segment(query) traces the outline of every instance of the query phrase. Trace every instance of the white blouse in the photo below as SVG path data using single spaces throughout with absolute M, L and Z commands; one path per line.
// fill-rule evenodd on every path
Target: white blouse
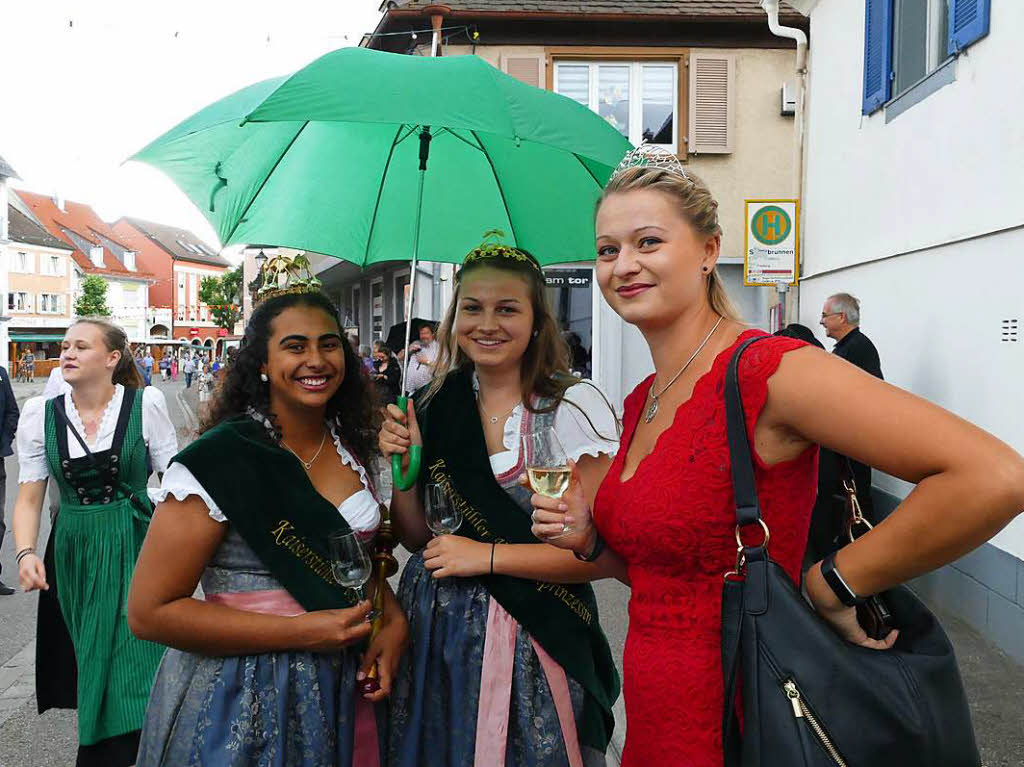
M 585 455 L 597 456 L 604 454 L 613 457 L 619 448 L 619 432 L 617 419 L 603 393 L 593 383 L 581 381 L 567 390 L 562 402 L 555 412 L 552 426 L 568 457 L 575 462 Z M 503 433 L 503 444 L 506 450 L 490 456 L 492 470 L 496 477 L 504 474 L 516 466 L 518 462 L 525 409 L 521 403 L 514 409 L 505 422 Z M 474 376 L 474 389 L 478 391 L 478 382 Z
M 380 509 L 366 470 L 344 446 L 332 428 L 331 433 L 336 451 L 341 461 L 359 474 L 363 488 L 342 501 L 337 510 L 355 532 L 362 533 L 376 530 L 380 523 Z M 227 518 L 210 495 L 191 472 L 181 462 L 175 462 L 165 471 L 160 488 L 149 489 L 149 497 L 154 504 L 162 502 L 169 494 L 181 502 L 191 495 L 198 496 L 207 506 L 211 518 L 218 522 L 227 523 Z
M 21 412 L 16 437 L 19 468 L 19 483 L 47 480 L 49 473 L 45 440 L 45 396 L 29 398 Z M 158 472 L 165 471 L 171 459 L 178 451 L 176 430 L 170 419 L 165 398 L 161 391 L 153 387 L 145 387 L 142 391 L 142 430 L 154 470 Z M 88 445 L 91 452 L 102 451 L 111 447 L 124 394 L 124 386 L 116 384 L 114 394 L 103 413 L 94 443 Z M 70 391 L 62 395 L 68 420 L 85 440 L 85 428 Z M 68 448 L 70 458 L 82 458 L 86 452 L 68 429 Z

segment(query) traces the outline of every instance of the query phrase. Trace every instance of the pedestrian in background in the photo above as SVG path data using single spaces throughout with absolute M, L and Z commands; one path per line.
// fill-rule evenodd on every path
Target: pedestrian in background
M 5 520 L 6 474 L 5 458 L 13 454 L 12 444 L 18 426 L 19 410 L 11 385 L 8 372 L 4 367 L 0 366 L 0 545 L 6 532 Z M 14 589 L 0 580 L 0 595 L 10 595 L 14 593 Z
M 378 396 L 382 404 L 392 404 L 396 402 L 399 395 L 400 383 L 400 372 L 398 363 L 390 349 L 384 341 L 375 341 L 373 354 L 374 368 L 370 376 L 374 383 Z
M 199 401 L 201 404 L 207 402 L 211 397 L 213 385 L 213 376 L 211 367 L 208 363 L 203 365 L 202 370 L 199 374 L 198 378 L 199 396 Z
M 179 365 L 178 358 L 178 354 L 176 351 L 172 351 L 170 355 L 170 372 L 171 380 L 175 382 L 178 380 Z
M 828 337 L 836 341 L 832 354 L 844 359 L 877 378 L 884 380 L 876 347 L 860 329 L 860 302 L 847 292 L 831 295 L 824 303 L 820 321 Z M 826 543 L 837 535 L 844 523 L 842 475 L 846 472 L 846 457 L 829 450 L 823 450 L 821 458 L 821 487 L 812 525 L 809 556 L 815 556 L 816 561 L 839 546 Z M 872 467 L 850 459 L 849 463 L 857 490 L 857 498 L 863 515 L 873 524 L 879 521 L 875 515 L 872 494 Z M 829 550 L 821 550 L 824 545 Z
M 363 344 L 358 347 L 358 355 L 366 373 L 372 377 L 374 370 L 374 359 L 372 350 L 369 345 Z
M 40 618 L 37 628 L 37 698 L 41 711 L 75 701 L 78 711 L 78 767 L 126 767 L 135 763 L 139 734 L 152 681 L 162 653 L 161 646 L 137 640 L 129 633 L 125 613 L 129 583 L 152 509 L 147 498 L 148 458 L 161 473 L 177 450 L 176 434 L 161 390 L 143 386 L 123 330 L 107 321 L 79 320 L 68 329 L 62 345 L 61 364 L 70 391 L 51 400 L 37 397 L 27 400 L 18 430 L 19 489 L 13 522 L 21 587 L 26 591 L 40 590 Z M 43 559 L 35 553 L 47 477 L 55 478 L 61 494 L 60 510 Z M 70 673 L 77 665 L 77 682 Z M 69 676 L 54 679 L 61 670 Z M 65 690 L 75 685 L 74 696 Z
M 196 362 L 193 356 L 187 352 L 183 366 L 183 370 L 185 379 L 186 389 L 191 388 L 193 377 L 196 371 Z
M 439 347 L 435 339 L 435 333 L 433 325 L 425 324 L 418 331 L 419 340 L 411 343 L 403 361 L 407 368 L 406 386 L 408 392 L 412 393 L 431 382 L 434 369 L 434 364 L 439 354 Z

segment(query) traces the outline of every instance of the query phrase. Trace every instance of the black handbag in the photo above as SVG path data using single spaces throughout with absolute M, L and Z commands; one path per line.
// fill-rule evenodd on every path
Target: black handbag
M 978 767 L 981 763 L 968 706 L 952 646 L 932 613 L 904 586 L 881 594 L 899 636 L 894 649 L 881 652 L 845 642 L 807 603 L 783 569 L 768 555 L 769 529 L 761 518 L 737 375 L 738 362 L 745 349 L 765 336 L 743 342 L 731 359 L 726 380 L 727 427 L 736 507 L 738 552 L 735 569 L 726 575 L 723 597 L 723 665 L 725 688 L 723 735 L 726 767 Z M 763 528 L 763 543 L 743 545 L 743 535 L 751 539 L 750 526 Z M 737 687 L 742 688 L 742 737 L 737 714 Z

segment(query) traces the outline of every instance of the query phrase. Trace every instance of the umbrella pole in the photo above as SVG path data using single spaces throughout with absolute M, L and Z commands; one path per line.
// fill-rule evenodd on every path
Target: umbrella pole
M 422 215 L 423 193 L 431 136 L 429 125 L 423 127 L 419 135 L 420 140 L 418 189 L 414 225 L 413 255 L 410 272 L 410 290 L 409 315 L 406 319 L 405 346 L 405 358 L 402 371 L 401 392 L 396 405 L 405 413 L 408 413 L 407 378 L 410 360 L 408 352 L 411 334 L 411 318 L 416 315 L 414 311 L 416 291 L 419 244 Z M 406 471 L 402 472 L 402 457 L 398 455 L 392 456 L 392 474 L 393 484 L 399 489 L 405 491 L 411 489 L 417 481 L 422 453 L 422 446 L 412 445 L 409 450 L 409 465 Z

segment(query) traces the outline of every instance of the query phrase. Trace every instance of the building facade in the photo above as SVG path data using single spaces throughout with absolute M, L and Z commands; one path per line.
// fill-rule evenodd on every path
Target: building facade
M 17 177 L 13 168 L 0 155 L 0 305 L 6 304 L 7 284 L 7 256 L 6 247 L 9 242 L 9 216 L 8 211 L 9 179 Z M 6 313 L 1 311 L 2 317 L 0 321 L 0 364 L 9 368 L 8 341 Z
M 221 332 L 214 321 L 208 306 L 199 299 L 199 291 L 203 278 L 220 277 L 230 266 L 229 262 L 195 235 L 187 230 L 125 216 L 113 224 L 112 229 L 125 242 L 137 248 L 141 265 L 155 275 L 156 280 L 150 291 L 150 301 L 152 305 L 168 309 L 172 320 L 162 331 L 175 340 L 214 349 L 220 354 L 226 332 Z
M 124 328 L 131 343 L 138 344 L 158 344 L 167 338 L 150 336 L 149 329 L 159 325 L 170 327 L 170 309 L 149 306 L 149 288 L 156 280 L 155 276 L 139 266 L 136 251 L 121 241 L 111 228 L 87 205 L 16 189 L 15 194 L 31 216 L 53 236 L 72 247 L 71 256 L 75 278 L 75 300 L 80 289 L 81 280 L 90 275 L 99 275 L 107 284 L 107 305 L 111 313 L 111 319 Z
M 8 340 L 5 350 L 11 374 L 17 376 L 17 363 L 23 352 L 30 350 L 39 361 L 36 367 L 36 375 L 46 375 L 59 356 L 60 343 L 73 319 L 73 300 L 76 284 L 72 254 L 73 248 L 50 234 L 39 224 L 13 205 L 8 205 L 9 239 L 3 259 L 6 274 L 5 302 L 6 328 Z
M 794 198 L 794 116 L 783 112 L 782 94 L 794 90 L 795 45 L 770 34 L 765 14 L 755 0 L 728 2 L 603 2 L 567 5 L 556 0 L 450 0 L 442 5 L 419 0 L 389 3 L 379 27 L 362 42 L 367 47 L 430 56 L 432 23 L 442 29 L 441 55 L 476 55 L 525 83 L 564 94 L 602 115 L 635 145 L 645 142 L 664 146 L 707 182 L 718 200 L 723 235 L 720 271 L 747 322 L 765 327 L 776 298 L 773 288 L 743 287 L 744 200 Z M 577 333 L 591 352 L 591 375 L 617 404 L 654 368 L 641 334 L 621 321 L 602 300 L 593 278 L 592 260 L 547 269 L 549 293 L 564 331 Z M 361 308 L 349 311 L 375 338 L 381 312 L 386 325 L 400 272 L 407 264 L 358 278 L 335 268 L 348 281 L 328 281 L 341 299 Z M 444 308 L 444 269 L 438 279 L 425 275 L 428 289 L 418 294 L 439 296 L 428 316 L 437 318 Z M 784 3 L 782 22 L 807 27 L 806 20 Z
M 1024 4 L 979 0 L 866 3 L 822 0 L 796 4 L 809 13 L 813 42 L 809 60 L 808 133 L 804 214 L 804 274 L 801 282 L 799 314 L 805 324 L 816 327 L 823 302 L 832 292 L 850 292 L 862 301 L 862 327 L 877 346 L 887 380 L 951 410 L 1024 452 L 1024 405 L 1019 392 L 1024 366 L 1024 300 L 1015 281 L 1024 247 L 1024 84 L 1013 73 L 1024 69 L 1019 33 L 1024 27 Z M 970 556 L 920 580 L 918 587 L 948 610 L 958 615 L 1024 662 L 1024 519 L 1018 519 Z M 891 509 L 912 490 L 911 484 L 875 471 L 877 505 Z

